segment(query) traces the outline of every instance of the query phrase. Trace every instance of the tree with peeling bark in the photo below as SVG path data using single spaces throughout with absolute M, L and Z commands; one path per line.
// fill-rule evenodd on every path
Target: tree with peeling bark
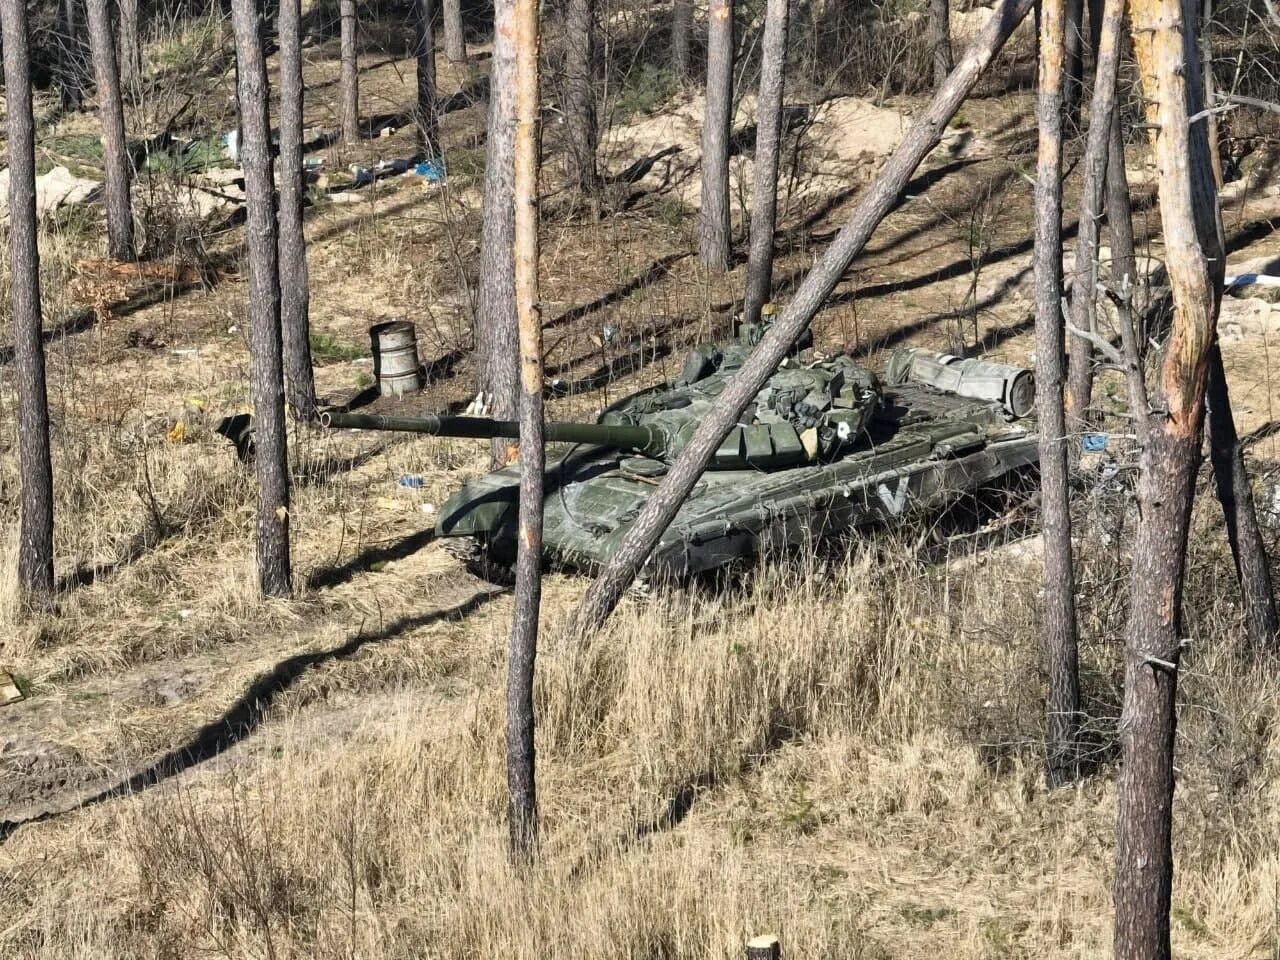
M 359 110 L 357 32 L 358 26 L 356 0 L 339 0 L 340 34 L 340 78 L 341 126 L 343 143 L 349 146 L 359 142 Z
M 540 100 L 538 62 L 539 34 L 536 0 L 515 0 L 516 61 L 515 66 L 516 110 L 514 165 L 514 261 L 520 368 L 519 428 L 520 490 L 513 626 L 508 649 L 507 707 L 507 764 L 511 857 L 525 863 L 533 857 L 537 839 L 537 814 L 533 690 L 540 607 L 544 476 L 542 339 L 538 281 L 539 250 L 538 181 L 540 135 Z
M 693 7 L 692 0 L 674 0 L 672 11 L 671 36 L 672 67 L 682 81 L 691 74 L 691 53 L 693 22 Z
M 443 0 L 442 8 L 443 45 L 446 58 L 452 63 L 464 63 L 467 59 L 463 24 L 461 12 L 461 0 Z
M 953 67 L 953 58 L 950 33 L 949 12 L 949 0 L 929 0 L 929 42 L 932 49 L 933 73 L 933 81 L 935 89 L 943 84 Z
M 1221 222 L 1204 123 L 1189 120 L 1202 107 L 1195 18 L 1179 0 L 1130 0 L 1131 29 L 1160 184 L 1159 199 L 1173 309 L 1172 325 L 1164 348 L 1139 463 L 1138 495 L 1139 519 L 1133 550 L 1129 615 L 1125 640 L 1125 685 L 1120 727 L 1122 764 L 1118 780 L 1114 950 L 1118 960 L 1145 960 L 1170 957 L 1169 919 L 1173 869 L 1172 820 L 1177 681 L 1184 642 L 1181 612 L 1190 516 L 1200 458 L 1206 398 L 1213 358 L 1223 275 Z
M 768 0 L 762 49 L 762 69 L 757 102 L 757 120 L 754 183 L 750 232 L 750 246 L 743 319 L 750 323 L 758 322 L 764 304 L 771 295 L 778 170 L 782 135 L 782 107 L 786 65 L 789 0 Z
M 440 137 L 435 60 L 435 0 L 415 0 L 415 20 L 416 94 L 416 117 L 418 150 L 423 157 L 429 159 L 439 158 L 442 154 Z
M 289 482 L 285 424 L 277 227 L 270 142 L 269 95 L 262 41 L 262 6 L 250 0 L 232 0 L 231 10 L 238 68 L 238 96 L 242 133 L 240 156 L 245 178 L 251 397 L 253 403 L 254 459 L 258 482 L 257 560 L 260 589 L 265 596 L 288 596 L 291 591 L 289 528 Z
M 703 420 L 631 526 L 611 561 L 589 589 L 576 615 L 576 628 L 583 633 L 596 629 L 606 620 L 705 469 L 713 453 L 804 330 L 869 239 L 876 227 L 894 206 L 916 168 L 937 145 L 943 131 L 988 65 L 1033 6 L 1033 0 L 1001 0 L 942 88 L 908 130 L 901 143 L 879 171 L 851 217 L 800 286 L 787 307 L 723 391 L 714 412 Z
M 303 128 L 304 87 L 301 46 L 301 0 L 280 0 L 277 27 L 279 50 L 280 100 L 279 117 L 279 271 L 284 364 L 289 403 L 297 420 L 310 421 L 315 415 L 315 391 L 309 327 L 309 280 L 304 229 Z
M 707 85 L 702 144 L 701 169 L 702 173 L 699 252 L 702 262 L 713 272 L 726 272 L 731 267 L 731 228 L 729 194 L 729 142 L 732 108 L 734 45 L 734 0 L 711 0 L 708 15 Z
M 102 132 L 105 207 L 109 257 L 122 262 L 136 259 L 133 217 L 130 197 L 132 170 L 125 142 L 124 116 L 116 51 L 108 0 L 86 0 L 87 18 Z
M 513 274 L 514 220 L 513 188 L 515 113 L 515 50 L 514 0 L 495 0 L 494 40 L 490 68 L 490 91 L 487 120 L 486 161 L 483 198 L 476 322 L 477 388 L 484 396 L 489 413 L 498 419 L 512 419 L 518 408 L 518 344 Z M 515 453 L 506 440 L 492 440 L 492 461 L 495 467 L 506 464 Z
M 1039 132 L 1034 253 L 1035 290 L 1036 402 L 1038 417 L 1044 551 L 1042 624 L 1048 677 L 1046 704 L 1046 781 L 1051 788 L 1068 784 L 1079 777 L 1080 733 L 1077 634 L 1072 555 L 1068 467 L 1063 406 L 1063 319 L 1060 306 L 1062 286 L 1062 170 L 1065 15 L 1063 0 L 1041 0 L 1038 111 Z
M 35 127 L 32 106 L 29 34 L 25 0 L 0 0 L 0 30 L 2 34 L 9 166 L 9 213 L 10 301 L 17 403 L 17 430 L 20 488 L 18 582 L 25 601 L 34 608 L 46 607 L 51 601 L 54 589 L 53 538 L 53 492 L 44 352 L 41 325 L 41 292 L 35 197 Z
M 601 184 L 597 163 L 598 127 L 593 83 L 596 9 L 594 0 L 566 0 L 563 21 L 560 79 L 562 104 L 566 129 L 568 176 L 573 186 L 590 201 L 592 208 L 599 214 Z

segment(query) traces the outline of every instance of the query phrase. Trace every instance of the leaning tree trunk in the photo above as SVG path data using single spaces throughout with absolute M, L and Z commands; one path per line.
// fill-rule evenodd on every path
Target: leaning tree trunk
M 751 323 L 758 322 L 763 305 L 769 297 L 772 285 L 773 247 L 776 218 L 777 181 L 782 130 L 782 107 L 787 47 L 789 0 L 768 0 L 762 49 L 762 70 L 758 96 L 755 171 L 750 232 L 750 247 L 744 306 L 744 321 Z
M 495 0 L 494 44 L 490 69 L 490 91 L 487 124 L 486 162 L 482 216 L 476 326 L 478 390 L 484 394 L 491 414 L 500 419 L 512 419 L 517 410 L 518 348 L 513 270 L 514 220 L 513 189 L 515 111 L 514 66 L 516 51 L 514 45 L 514 0 Z M 495 466 L 509 462 L 515 452 L 505 440 L 492 440 L 492 459 Z
M 304 88 L 301 47 L 301 0 L 280 0 L 278 22 L 280 87 L 279 210 L 279 268 L 281 303 L 281 320 L 288 399 L 295 417 L 303 422 L 315 417 L 315 391 L 313 365 L 310 347 L 308 270 L 304 228 L 303 129 Z
M 138 0 L 120 0 L 118 7 L 119 13 L 118 34 L 118 57 L 121 86 L 126 96 L 135 101 L 140 95 L 140 85 L 142 77 L 142 61 L 138 14 Z
M 106 220 L 108 239 L 108 256 L 113 260 L 128 261 L 136 259 L 133 219 L 130 196 L 131 166 L 125 143 L 124 116 L 115 46 L 107 0 L 87 0 L 87 19 L 103 135 L 104 185 Z
M 1178 0 L 1130 0 L 1131 28 L 1153 140 L 1160 186 L 1159 199 L 1174 314 L 1156 385 L 1158 390 L 1139 462 L 1139 520 L 1133 552 L 1124 693 L 1120 727 L 1122 759 L 1118 785 L 1114 949 L 1119 960 L 1161 960 L 1170 956 L 1169 920 L 1173 867 L 1171 840 L 1177 681 L 1182 644 L 1181 606 L 1190 514 L 1199 462 L 1206 394 L 1212 362 L 1223 269 L 1221 224 L 1204 125 L 1189 122 L 1201 102 L 1195 19 Z
M 461 0 L 443 0 L 442 7 L 443 44 L 446 57 L 451 63 L 461 63 L 466 61 L 467 57 L 461 11 Z
M 544 471 L 542 339 L 538 282 L 539 242 L 538 233 L 539 97 L 537 0 L 516 0 L 515 21 L 517 47 L 515 69 L 516 116 L 514 154 L 514 266 L 520 364 L 519 433 L 520 483 L 514 617 L 508 652 L 507 707 L 507 765 L 511 856 L 518 863 L 533 857 L 537 836 L 533 686 L 540 606 Z
M 290 594 L 289 487 L 284 408 L 280 290 L 277 253 L 277 227 L 274 203 L 267 81 L 262 44 L 261 6 L 252 0 L 230 0 L 238 65 L 238 98 L 243 134 L 239 153 L 245 178 L 250 338 L 250 368 L 256 471 L 259 485 L 257 558 L 260 587 L 265 596 L 286 596 Z
M 940 88 L 953 68 L 953 58 L 950 34 L 949 17 L 949 0 L 929 0 L 929 42 L 932 48 L 934 88 Z
M 435 0 L 416 0 L 416 84 L 417 90 L 416 113 L 418 148 L 421 155 L 428 160 L 439 158 L 441 154 L 435 61 L 435 36 L 434 32 Z
M 728 385 L 648 500 L 607 566 L 588 591 L 576 616 L 576 626 L 582 633 L 596 628 L 608 617 L 703 472 L 716 449 L 804 330 L 888 212 L 893 208 L 916 168 L 938 143 L 945 127 L 1006 40 L 1033 7 L 1033 0 L 1001 0 L 949 78 L 883 166 L 850 219 L 803 282 L 784 313 L 778 318 Z
M 1060 306 L 1062 286 L 1062 178 L 1064 35 L 1064 0 L 1041 0 L 1038 112 L 1039 135 L 1034 256 L 1035 290 L 1036 402 L 1038 415 L 1044 549 L 1043 628 L 1049 683 L 1046 705 L 1046 781 L 1051 788 L 1075 781 L 1079 775 L 1079 702 L 1077 630 L 1074 598 L 1068 468 L 1063 405 L 1063 319 Z
M 357 11 L 355 0 L 339 0 L 340 22 L 340 49 L 341 71 L 340 79 L 342 112 L 341 117 L 343 143 L 349 146 L 359 141 L 359 117 L 358 62 L 356 49 Z
M 708 52 L 706 101 L 702 142 L 702 182 L 700 224 L 700 258 L 712 271 L 723 272 L 731 267 L 731 234 L 728 159 L 732 104 L 734 45 L 734 0 L 711 0 L 708 16 Z
M 562 97 L 568 145 L 567 158 L 570 181 L 579 192 L 589 199 L 593 208 L 598 212 L 601 186 L 597 165 L 598 124 L 593 83 L 595 20 L 595 0 L 566 0 L 564 15 L 562 70 Z
M 17 426 L 20 485 L 20 521 L 18 563 L 19 586 L 28 602 L 39 608 L 50 602 L 54 587 L 53 540 L 53 495 L 48 412 L 41 320 L 41 294 L 35 199 L 35 145 L 26 0 L 0 0 L 0 28 L 2 32 L 9 168 L 9 208 L 10 298 L 14 352 L 14 377 L 17 394 Z
M 682 81 L 691 74 L 691 47 L 693 20 L 693 0 L 674 0 L 672 12 L 671 39 L 672 68 Z

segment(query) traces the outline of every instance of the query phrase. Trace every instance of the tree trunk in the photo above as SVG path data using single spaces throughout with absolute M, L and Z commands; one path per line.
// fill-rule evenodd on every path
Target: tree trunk
M 9 210 L 10 298 L 14 352 L 14 376 L 17 394 L 17 426 L 20 484 L 20 537 L 18 559 L 19 586 L 28 603 L 41 608 L 50 602 L 54 587 L 53 542 L 53 494 L 48 412 L 41 319 L 41 296 L 35 200 L 34 123 L 32 101 L 26 0 L 0 0 L 0 27 L 2 31 L 9 169 Z
M 357 11 L 355 0 L 339 0 L 340 22 L 340 37 L 342 124 L 342 137 L 344 144 L 349 146 L 359 142 L 359 126 L 358 60 L 356 51 Z
M 1242 594 L 1249 640 L 1260 651 L 1274 651 L 1280 625 L 1277 621 L 1277 614 L 1265 545 L 1258 523 L 1252 491 L 1231 409 L 1228 387 L 1219 347 L 1215 341 L 1211 354 L 1207 387 L 1210 452 L 1218 498 L 1223 508 L 1228 537 Z
M 418 136 L 418 148 L 421 155 L 428 160 L 439 158 L 442 154 L 440 142 L 435 61 L 435 36 L 434 32 L 435 0 L 416 0 L 416 70 L 417 90 L 416 117 Z
M 82 61 L 82 49 L 77 0 L 57 0 L 56 41 L 58 45 L 57 59 L 60 100 L 63 109 L 69 111 L 78 110 L 82 105 L 84 93 L 84 73 Z
M 598 128 L 595 98 L 592 81 L 593 75 L 595 25 L 595 0 L 565 0 L 562 65 L 562 102 L 567 131 L 569 176 L 571 183 L 589 200 L 598 212 L 600 195 L 600 182 L 597 165 Z
M 443 0 L 442 8 L 443 16 L 444 51 L 447 58 L 451 63 L 462 63 L 466 61 L 467 56 L 461 10 L 461 0 Z
M 542 338 L 538 282 L 539 243 L 538 224 L 539 108 L 538 39 L 537 0 L 517 0 L 515 14 L 517 52 L 515 68 L 516 112 L 514 163 L 514 254 L 521 388 L 519 401 L 520 441 L 519 537 L 517 551 L 514 616 L 508 654 L 507 707 L 507 763 L 511 856 L 517 863 L 532 859 L 537 837 L 533 687 L 540 604 L 544 474 Z
M 706 102 L 702 143 L 702 184 L 700 220 L 700 258 L 714 272 L 727 271 L 731 265 L 731 234 L 728 155 L 731 120 L 734 48 L 734 0 L 711 0 L 708 17 L 708 53 Z
M 259 486 L 257 561 L 260 586 L 264 596 L 290 595 L 289 486 L 284 410 L 282 355 L 281 308 L 277 252 L 277 225 L 274 202 L 267 81 L 262 42 L 261 6 L 252 0 L 230 0 L 239 72 L 238 93 L 242 132 L 240 156 L 245 178 L 251 395 L 253 404 L 255 464 Z
M 1072 118 L 1078 118 L 1082 98 L 1085 54 L 1084 33 L 1084 20 L 1085 0 L 1066 0 L 1065 13 L 1065 57 L 1064 108 Z
M 716 449 L 843 276 L 882 219 L 891 211 L 916 168 L 938 143 L 942 132 L 989 63 L 1033 6 L 1033 0 L 1002 0 L 939 92 L 911 126 L 893 155 L 884 163 L 850 219 L 807 276 L 786 308 L 721 394 L 714 409 L 703 421 L 646 503 L 609 564 L 588 591 L 576 616 L 579 631 L 593 630 L 603 623 L 696 483 Z
M 134 101 L 139 97 L 143 70 L 138 15 L 138 0 L 119 0 L 118 49 L 120 81 L 124 95 Z
M 671 39 L 672 66 L 678 77 L 683 80 L 691 74 L 691 47 L 693 20 L 693 7 L 692 0 L 674 0 L 672 14 Z
M 950 35 L 949 18 L 949 0 L 929 0 L 929 40 L 933 53 L 933 82 L 935 90 L 942 86 L 953 67 L 953 59 Z
M 768 0 L 762 49 L 762 69 L 758 98 L 756 144 L 749 259 L 744 307 L 744 321 L 751 323 L 758 322 L 763 304 L 769 299 L 772 285 L 773 248 L 776 219 L 776 201 L 779 158 L 782 135 L 782 109 L 787 48 L 789 0 Z
M 87 0 L 87 19 L 103 135 L 105 213 L 108 238 L 108 257 L 120 261 L 136 260 L 130 192 L 131 166 L 125 143 L 124 119 L 115 46 L 107 0 Z
M 280 94 L 279 122 L 280 134 L 279 163 L 279 268 L 281 303 L 281 319 L 288 398 L 295 417 L 301 421 L 310 421 L 315 415 L 315 391 L 309 328 L 309 284 L 304 227 L 303 128 L 304 88 L 301 47 L 300 0 L 280 0 L 277 29 L 279 46 Z
M 1125 653 L 1125 691 L 1120 725 L 1122 762 L 1118 785 L 1114 949 L 1119 960 L 1163 960 L 1170 956 L 1169 918 L 1173 865 L 1171 845 L 1177 674 L 1182 644 L 1181 613 L 1186 549 L 1222 280 L 1222 231 L 1204 124 L 1191 124 L 1188 116 L 1199 111 L 1202 91 L 1196 45 L 1197 23 L 1176 0 L 1131 0 L 1131 28 L 1153 140 L 1160 186 L 1159 197 L 1174 315 L 1157 384 L 1159 391 L 1140 458 L 1139 519 L 1134 547 Z
M 514 217 L 513 188 L 515 107 L 514 84 L 514 0 L 495 0 L 494 42 L 490 70 L 490 90 L 487 123 L 486 156 L 477 305 L 476 334 L 478 390 L 484 393 L 491 414 L 498 419 L 512 419 L 517 410 L 518 376 L 518 345 L 513 274 Z M 495 466 L 506 464 L 515 453 L 505 440 L 492 440 L 492 459 Z
M 1043 628 L 1049 683 L 1046 704 L 1046 780 L 1050 788 L 1071 783 L 1079 777 L 1079 684 L 1068 470 L 1062 388 L 1063 319 L 1060 306 L 1062 286 L 1062 148 L 1065 17 L 1063 0 L 1041 0 L 1038 113 L 1039 134 L 1034 261 L 1036 300 L 1035 337 L 1036 356 L 1036 403 L 1038 415 L 1044 549 Z

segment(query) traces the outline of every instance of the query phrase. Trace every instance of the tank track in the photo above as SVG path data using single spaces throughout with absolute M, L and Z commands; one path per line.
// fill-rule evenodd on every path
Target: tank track
M 473 536 L 442 537 L 441 549 L 461 562 L 470 573 L 478 578 L 499 586 L 510 587 L 515 583 L 514 567 L 496 558 L 490 550 L 488 542 L 482 538 Z

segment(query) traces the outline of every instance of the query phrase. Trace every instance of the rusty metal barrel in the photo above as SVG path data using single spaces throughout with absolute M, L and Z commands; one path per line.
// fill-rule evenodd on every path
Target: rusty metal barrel
M 375 378 L 382 396 L 400 396 L 420 390 L 422 385 L 414 324 L 406 320 L 394 320 L 372 326 L 369 331 L 372 345 Z

